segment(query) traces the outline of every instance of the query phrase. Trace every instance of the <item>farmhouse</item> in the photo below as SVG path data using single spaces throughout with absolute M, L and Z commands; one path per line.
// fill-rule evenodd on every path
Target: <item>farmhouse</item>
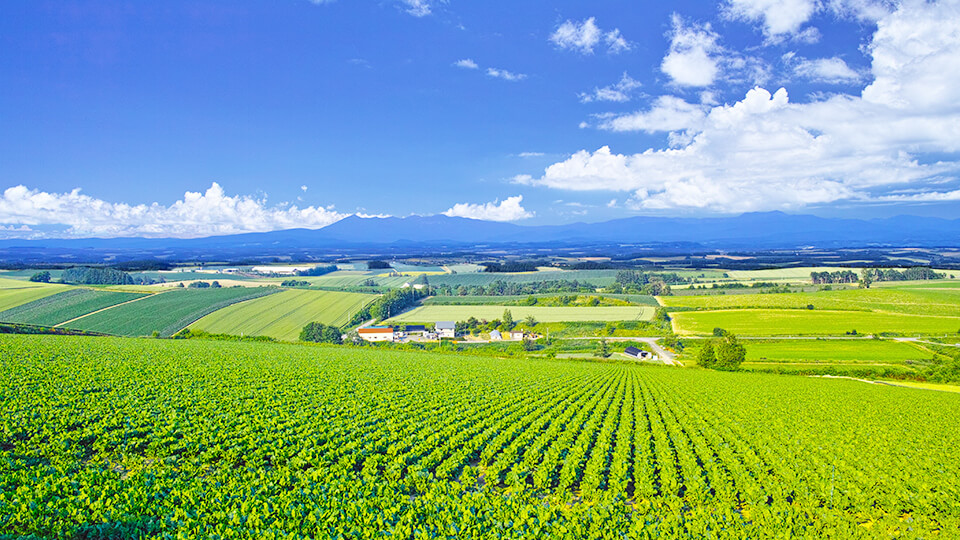
M 451 321 L 440 321 L 435 324 L 435 328 L 438 335 L 441 339 L 446 338 L 456 338 L 456 327 L 455 322 Z
M 391 342 L 395 339 L 393 327 L 366 327 L 364 328 L 359 328 L 358 331 L 359 336 L 363 339 L 370 342 L 389 341 Z
M 624 352 L 626 354 L 629 356 L 640 359 L 647 359 L 652 358 L 652 354 L 647 351 L 642 350 L 636 347 L 631 346 L 626 348 Z
M 509 338 L 509 339 L 514 340 L 523 340 L 525 336 L 524 332 L 522 331 L 510 331 L 512 332 L 508 332 Z

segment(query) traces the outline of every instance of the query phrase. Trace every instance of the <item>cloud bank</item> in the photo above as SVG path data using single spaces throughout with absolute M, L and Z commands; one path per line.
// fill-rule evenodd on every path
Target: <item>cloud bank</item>
M 481 220 L 502 222 L 519 220 L 533 217 L 534 213 L 526 211 L 521 204 L 524 196 L 518 195 L 499 201 L 494 201 L 483 204 L 457 203 L 442 214 L 451 217 L 461 217 Z

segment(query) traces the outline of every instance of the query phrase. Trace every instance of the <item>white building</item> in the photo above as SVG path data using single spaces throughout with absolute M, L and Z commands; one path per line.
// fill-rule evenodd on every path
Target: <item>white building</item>
M 367 341 L 372 342 L 387 341 L 392 342 L 396 339 L 393 327 L 366 327 L 364 328 L 359 328 L 358 333 L 361 338 Z
M 440 321 L 435 324 L 435 328 L 437 333 L 441 339 L 446 338 L 456 338 L 456 329 L 455 322 L 451 321 Z
M 503 340 L 502 339 L 502 335 L 499 330 L 494 330 L 490 332 L 490 340 L 495 341 Z

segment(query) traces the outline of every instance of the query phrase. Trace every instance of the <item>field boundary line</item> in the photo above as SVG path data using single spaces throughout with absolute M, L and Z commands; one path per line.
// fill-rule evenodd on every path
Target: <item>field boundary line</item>
M 147 293 L 143 296 L 124 302 L 106 307 L 63 322 L 53 326 L 53 328 L 57 328 L 84 318 L 88 316 L 115 308 L 124 305 L 142 300 L 159 294 L 163 294 L 163 292 L 159 292 L 157 293 Z

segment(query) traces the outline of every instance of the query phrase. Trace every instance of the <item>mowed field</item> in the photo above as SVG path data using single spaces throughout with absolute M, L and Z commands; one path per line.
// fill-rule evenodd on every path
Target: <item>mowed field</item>
M 767 339 L 759 340 L 751 339 L 742 341 L 746 349 L 746 363 L 793 364 L 866 365 L 896 365 L 928 361 L 934 356 L 932 352 L 914 344 L 886 339 Z M 694 363 L 698 351 L 704 340 L 685 340 L 684 358 Z
M 121 292 L 88 289 L 82 288 L 73 288 L 62 292 L 52 295 L 0 312 L 0 322 L 8 322 L 46 326 L 54 326 L 99 310 L 147 296 L 141 293 Z
M 351 316 L 376 298 L 372 295 L 342 292 L 334 292 L 298 289 L 282 291 L 272 295 L 233 305 L 209 314 L 192 324 L 189 328 L 218 334 L 266 336 L 281 340 L 296 341 L 305 324 L 317 322 L 335 326 L 346 324 Z
M 656 308 L 648 306 L 619 306 L 573 307 L 512 306 L 494 305 L 429 305 L 415 308 L 390 319 L 386 322 L 416 322 L 427 323 L 439 321 L 464 321 L 471 317 L 481 320 L 488 320 L 502 319 L 505 310 L 509 309 L 514 320 L 519 322 L 531 315 L 539 322 L 624 321 L 652 320 Z
M 720 538 L 957 538 L 960 534 L 960 429 L 960 395 L 834 380 L 592 362 L 525 360 L 359 348 L 240 342 L 0 335 L 0 464 L 0 485 L 9 487 L 0 504 L 4 534 L 13 538 Z
M 649 295 L 613 294 L 590 294 L 570 293 L 566 295 L 555 293 L 543 293 L 545 294 L 489 296 L 432 296 L 423 300 L 423 305 L 501 305 L 505 302 L 510 301 L 522 302 L 532 298 L 540 299 L 549 298 L 555 298 L 559 296 L 582 296 L 586 297 L 595 296 L 611 299 L 621 300 L 642 305 L 659 306 L 655 297 Z
M 6 278 L 0 278 L 0 311 L 4 311 L 42 298 L 68 290 L 70 287 L 65 285 L 36 283 Z
M 85 316 L 64 326 L 69 328 L 123 336 L 145 336 L 157 331 L 161 337 L 168 337 L 208 314 L 238 302 L 276 293 L 279 289 L 271 287 L 255 288 L 239 287 L 235 288 L 205 289 L 177 289 L 161 293 Z

